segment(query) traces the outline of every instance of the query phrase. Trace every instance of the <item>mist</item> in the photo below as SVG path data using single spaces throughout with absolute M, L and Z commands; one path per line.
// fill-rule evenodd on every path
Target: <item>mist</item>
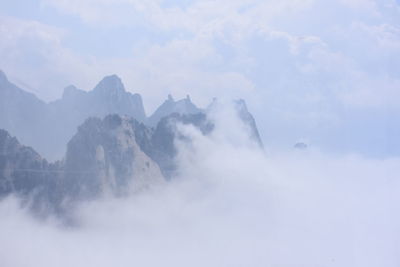
M 67 225 L 62 218 L 51 216 L 45 219 L 36 219 L 15 195 L 0 201 L 0 266 L 8 267 L 31 266 L 257 266 L 339 266 L 343 267 L 400 266 L 399 250 L 400 240 L 399 189 L 400 158 L 372 159 L 357 155 L 345 155 L 337 156 L 320 153 L 317 148 L 278 153 L 263 151 L 247 138 L 248 129 L 233 116 L 230 109 L 224 108 L 216 111 L 212 117 L 216 126 L 211 135 L 203 136 L 197 128 L 181 125 L 178 130 L 192 142 L 179 141 L 175 144 L 178 149 L 178 176 L 167 183 L 124 197 L 105 196 L 96 200 L 83 202 L 70 212 L 75 223 Z

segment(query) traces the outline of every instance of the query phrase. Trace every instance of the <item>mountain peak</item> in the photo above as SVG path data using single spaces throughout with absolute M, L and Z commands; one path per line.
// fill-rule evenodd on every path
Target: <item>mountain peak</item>
M 66 87 L 65 86 L 63 93 L 62 99 L 74 97 L 83 93 L 84 93 L 84 91 L 79 89 L 75 86 L 74 85 L 70 85 Z
M 110 75 L 103 78 L 94 89 L 96 91 L 120 91 L 125 91 L 124 85 L 123 84 L 121 80 L 117 75 L 113 74 L 114 75 Z
M 155 126 L 159 122 L 161 118 L 165 117 L 171 114 L 176 113 L 183 115 L 200 113 L 202 110 L 200 109 L 192 103 L 189 95 L 185 96 L 187 97 L 176 101 L 173 99 L 171 95 L 168 95 L 168 99 L 149 117 L 148 122 L 150 125 Z

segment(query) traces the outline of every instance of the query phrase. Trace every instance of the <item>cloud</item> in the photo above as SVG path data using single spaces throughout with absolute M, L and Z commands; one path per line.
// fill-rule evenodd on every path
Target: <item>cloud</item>
M 364 267 L 382 265 L 389 267 L 398 266 L 399 258 L 396 248 L 400 238 L 398 228 L 400 220 L 398 207 L 394 203 L 399 202 L 398 189 L 399 159 L 373 160 L 353 156 L 333 157 L 310 151 L 266 156 L 260 150 L 253 150 L 237 122 L 229 114 L 229 110 L 223 109 L 221 113 L 215 115 L 215 120 L 222 124 L 211 137 L 204 137 L 192 127 L 180 129 L 194 141 L 190 147 L 180 143 L 180 177 L 165 186 L 125 198 L 111 199 L 107 198 L 80 205 L 74 214 L 75 227 L 65 227 L 58 220 L 38 221 L 29 216 L 25 210 L 21 209 L 17 200 L 10 198 L 0 202 L 0 234 L 3 238 L 0 244 L 1 266 L 111 266 L 307 266 L 339 266 Z M 236 131 L 232 131 L 227 125 L 235 126 Z
M 72 51 L 63 45 L 63 41 L 67 33 L 65 30 L 30 20 L 23 20 L 5 16 L 0 16 L 0 37 L 2 41 L 0 45 L 0 53 L 2 60 L 0 67 L 6 74 L 10 76 L 10 80 L 25 89 L 47 99 L 53 99 L 60 96 L 62 92 L 62 85 L 67 85 L 75 81 L 81 84 L 87 84 L 88 77 L 93 77 L 93 72 L 90 67 L 97 68 L 88 63 L 85 58 L 81 58 Z

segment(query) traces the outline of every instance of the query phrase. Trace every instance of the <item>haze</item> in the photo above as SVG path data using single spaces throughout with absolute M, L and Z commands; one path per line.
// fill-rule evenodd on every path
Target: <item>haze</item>
M 12 83 L 48 102 L 61 98 L 65 87 L 72 85 L 89 92 L 106 76 L 112 81 L 101 89 L 105 91 L 117 84 L 122 96 L 125 89 L 135 95 L 125 99 L 128 107 L 131 99 L 144 104 L 145 114 L 140 110 L 143 123 L 167 99 L 185 99 L 193 111 L 206 111 L 214 129 L 208 136 L 196 125 L 178 123 L 174 133 L 183 138 L 170 141 L 176 150 L 174 178 L 166 177 L 164 167 L 150 156 L 141 158 L 162 183 L 120 196 L 109 194 L 78 203 L 64 214 L 49 213 L 42 217 L 30 209 L 29 203 L 34 201 L 32 194 L 25 198 L 12 194 L 0 198 L 0 267 L 55 266 L 174 266 L 363 267 L 400 267 L 400 81 L 400 0 L 75 0 L 1 0 L 0 5 L 0 68 Z M 55 116 L 45 122 L 47 127 L 56 127 L 50 136 L 63 135 L 63 149 L 56 149 L 57 138 L 48 138 L 35 128 L 45 126 L 33 125 L 31 132 L 17 125 L 16 129 L 24 131 L 23 141 L 34 143 L 40 135 L 40 149 L 49 160 L 61 159 L 54 172 L 62 170 L 66 144 L 76 132 L 75 127 L 82 114 L 77 114 L 71 122 Z M 263 147 L 250 138 L 254 131 L 237 113 L 231 100 L 244 99 L 257 124 Z M 96 159 L 104 160 L 105 149 L 96 151 Z M 217 107 L 208 114 L 214 98 L 219 100 Z M 153 131 L 155 123 L 142 130 L 146 133 Z M 59 114 L 67 114 L 70 102 Z M 144 167 L 132 164 L 133 171 Z M 95 103 L 99 98 L 91 98 L 87 103 Z

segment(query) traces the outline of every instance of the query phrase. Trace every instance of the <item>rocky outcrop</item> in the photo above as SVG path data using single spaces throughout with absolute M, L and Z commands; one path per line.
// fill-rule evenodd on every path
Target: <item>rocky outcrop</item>
M 122 195 L 135 191 L 139 191 L 144 189 L 164 182 L 164 178 L 157 163 L 153 160 L 143 151 L 148 151 L 151 149 L 150 138 L 150 132 L 144 125 L 131 118 L 114 115 L 108 115 L 103 120 L 96 118 L 89 118 L 84 124 L 80 126 L 77 133 L 68 144 L 68 148 L 65 161 L 65 175 L 63 188 L 72 196 L 85 198 L 98 196 L 103 194 Z
M 239 99 L 234 102 L 235 106 L 235 108 L 239 117 L 247 128 L 249 135 L 250 138 L 261 148 L 263 148 L 263 144 L 254 118 L 250 112 L 248 111 L 247 106 L 244 100 L 243 99 Z

